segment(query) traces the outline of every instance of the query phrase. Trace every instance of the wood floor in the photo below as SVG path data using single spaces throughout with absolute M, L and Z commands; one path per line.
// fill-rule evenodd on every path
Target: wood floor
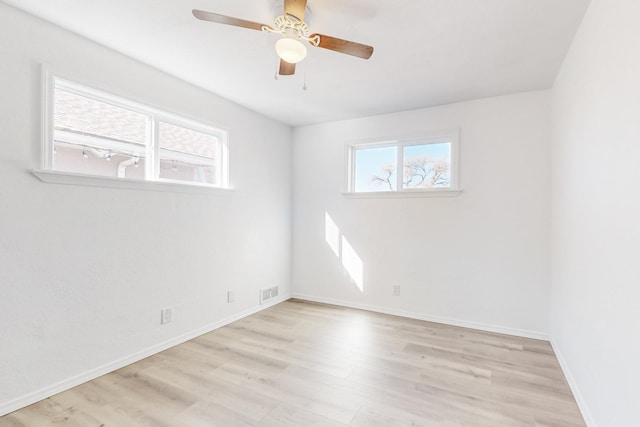
M 0 418 L 0 427 L 42 426 L 109 427 L 167 426 L 178 427 L 293 426 L 297 427 L 320 426 L 555 426 L 569 427 L 585 425 L 552 350 L 547 342 L 478 331 L 333 306 L 290 300 L 102 377 Z

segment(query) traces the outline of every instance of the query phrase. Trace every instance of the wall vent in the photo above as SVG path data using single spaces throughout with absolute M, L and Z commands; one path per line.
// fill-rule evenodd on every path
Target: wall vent
M 264 289 L 260 291 L 260 304 L 262 304 L 271 298 L 271 290 L 270 288 L 268 289 Z
M 273 286 L 275 287 L 264 289 L 263 288 L 260 292 L 260 304 L 262 304 L 270 299 L 275 297 L 278 296 L 278 286 Z

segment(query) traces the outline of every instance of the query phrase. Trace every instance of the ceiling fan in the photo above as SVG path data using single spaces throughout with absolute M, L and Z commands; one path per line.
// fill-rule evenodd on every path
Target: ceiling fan
M 306 57 L 306 49 L 301 40 L 305 40 L 312 46 L 318 47 L 366 59 L 370 58 L 373 52 L 373 47 L 358 43 L 316 33 L 311 33 L 309 26 L 304 21 L 304 17 L 307 0 L 284 0 L 284 14 L 276 18 L 273 26 L 253 22 L 210 12 L 194 9 L 193 14 L 197 19 L 206 21 L 279 34 L 284 36 L 276 42 L 275 49 L 280 58 L 279 75 L 294 75 L 296 64 Z

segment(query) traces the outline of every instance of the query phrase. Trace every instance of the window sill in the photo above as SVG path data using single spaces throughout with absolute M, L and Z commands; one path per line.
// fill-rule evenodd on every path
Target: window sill
M 417 190 L 419 191 L 398 191 L 376 192 L 348 192 L 342 193 L 345 198 L 357 199 L 384 198 L 426 198 L 449 197 L 458 197 L 462 192 L 462 190 L 432 190 L 424 191 Z
M 87 186 L 138 190 L 198 194 L 213 194 L 223 196 L 230 196 L 235 192 L 231 189 L 213 187 L 195 183 L 180 183 L 156 181 L 149 181 L 88 175 L 57 171 L 39 170 L 32 170 L 31 173 L 44 183 Z

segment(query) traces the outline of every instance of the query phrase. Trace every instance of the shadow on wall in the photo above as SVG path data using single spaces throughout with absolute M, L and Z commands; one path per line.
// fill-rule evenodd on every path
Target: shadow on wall
M 361 292 L 364 292 L 364 285 L 363 262 L 344 235 L 341 235 L 340 230 L 327 211 L 325 213 L 325 240 L 337 258 L 341 260 L 343 268 L 348 274 L 352 283 L 356 285 Z

